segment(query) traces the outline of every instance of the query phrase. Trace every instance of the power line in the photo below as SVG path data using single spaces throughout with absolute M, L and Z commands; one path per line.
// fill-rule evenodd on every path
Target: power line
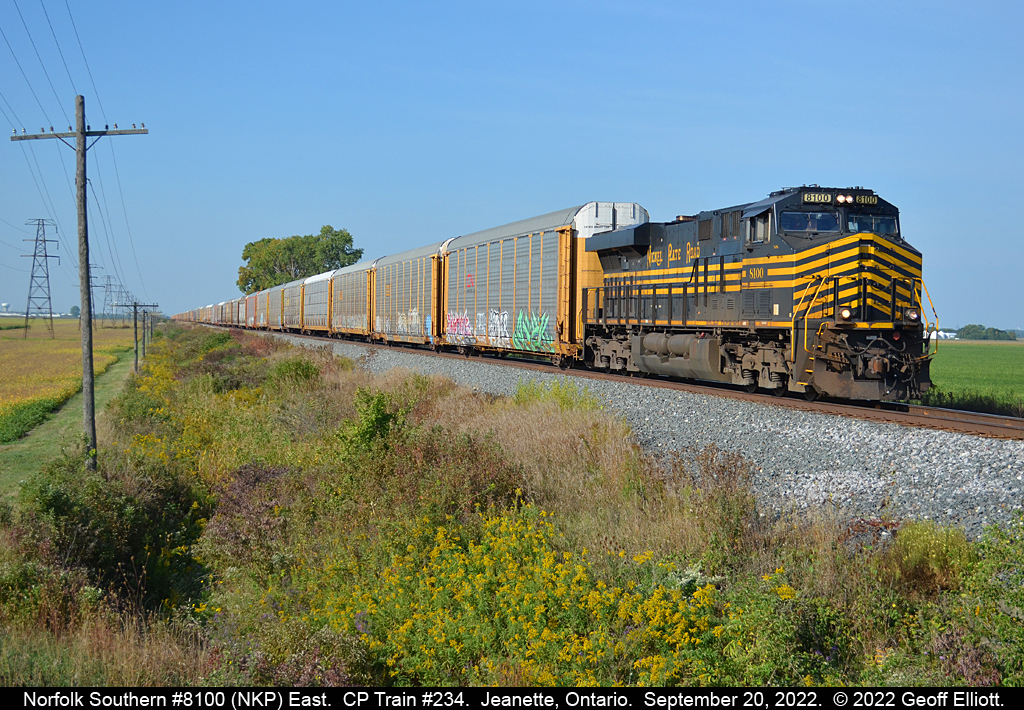
M 97 197 L 92 181 L 90 179 L 87 184 L 92 191 L 93 199 L 100 217 L 100 221 L 102 226 L 107 244 L 108 253 L 111 265 L 114 271 L 121 283 L 125 282 L 118 255 L 116 253 L 116 246 L 112 246 L 112 241 L 102 209 Z
M 52 123 L 50 120 L 46 111 L 35 92 L 33 87 L 19 61 L 1 26 L 0 28 L 0 36 L 3 36 L 4 40 L 8 47 L 16 64 L 17 65 L 31 92 L 46 119 L 47 123 Z M 22 127 L 24 131 L 24 125 Z
M 22 145 L 22 151 L 29 169 L 30 173 L 40 195 L 44 208 L 54 220 L 58 222 L 58 237 L 63 230 L 59 228 L 59 223 L 54 205 L 45 182 L 41 169 L 39 171 L 39 178 L 37 181 L 35 172 L 32 167 L 32 161 L 29 160 L 28 154 Z M 5 41 L 29 88 L 48 122 L 49 119 L 44 108 L 35 93 L 33 88 L 20 64 L 14 51 L 0 27 L 0 35 L 3 35 Z M 10 112 L 10 117 L 0 106 L 0 111 L 16 133 L 18 126 L 11 120 L 11 116 L 21 125 L 24 133 L 24 125 L 4 95 L 0 92 L 0 98 L 7 107 Z M 75 280 L 71 276 L 62 262 L 61 268 L 72 282 Z M 36 163 L 36 169 L 40 168 L 33 149 L 32 154 L 32 158 Z M 67 250 L 68 253 L 73 253 L 73 250 Z M 65 167 L 65 174 L 67 179 L 67 173 Z M 42 187 L 39 186 L 41 181 Z M 49 197 L 49 204 L 47 201 Z
M 11 113 L 19 124 L 24 125 L 17 116 L 16 113 L 10 105 L 5 96 L 0 91 L 0 97 L 7 106 Z M 1 106 L 0 109 L 0 113 L 3 113 L 5 118 L 11 124 L 12 128 L 16 131 L 17 127 L 14 122 L 12 122 L 6 111 L 5 112 Z
M 64 155 L 61 150 L 59 144 L 54 144 L 57 151 L 69 190 L 69 194 L 73 203 L 75 196 L 64 160 Z M 58 229 L 58 237 L 69 254 L 74 252 L 70 248 L 69 250 L 62 235 L 62 230 Z M 73 257 L 72 262 L 73 267 L 77 270 L 77 259 Z
M 27 270 L 17 268 L 8 266 L 5 264 L 0 263 L 0 266 L 2 266 L 13 271 L 16 271 L 24 273 L 29 273 L 29 271 Z
M 39 174 L 39 182 L 42 183 L 42 188 L 49 202 L 49 207 L 44 199 L 44 209 L 46 209 L 56 226 L 59 236 L 62 231 L 59 220 L 57 217 L 57 211 L 48 190 L 41 168 L 35 155 L 33 146 L 29 143 L 29 150 L 36 165 L 36 168 Z M 74 280 L 70 273 L 67 272 L 66 268 L 62 265 L 65 275 L 73 282 Z
M 0 217 L 0 221 L 18 231 L 20 231 L 28 234 L 32 233 L 27 230 L 22 229 L 5 220 Z
M 65 4 L 82 56 L 84 62 L 98 103 L 105 123 L 108 123 L 100 98 L 99 93 L 96 87 L 90 67 L 86 57 L 82 43 L 67 0 L 65 0 Z
M 69 69 L 58 41 L 43 0 L 39 0 L 49 26 L 63 64 L 67 73 L 69 80 L 76 95 L 78 93 Z
M 50 195 L 44 179 L 42 178 L 43 173 L 34 152 L 34 148 L 30 145 L 29 148 L 29 152 L 31 152 L 33 161 L 39 174 L 45 196 L 44 206 L 50 214 L 50 217 L 56 220 L 56 210 L 54 206 L 52 198 Z M 48 200 L 49 206 L 47 207 L 46 203 Z
M 108 142 L 111 149 L 113 163 L 125 220 L 126 228 L 128 235 L 133 258 L 140 281 L 147 299 L 149 298 L 144 279 L 141 274 L 141 270 L 138 263 L 136 252 L 128 218 L 127 211 L 122 189 L 115 155 L 114 154 L 113 142 Z
M 109 214 L 109 207 L 106 199 L 104 182 L 102 176 L 99 166 L 99 162 L 97 159 L 96 164 L 96 172 L 101 186 L 100 195 L 102 198 L 102 207 L 97 200 L 97 207 L 100 211 L 102 220 L 105 211 L 106 219 L 103 223 L 105 233 L 107 233 L 108 244 L 108 248 L 112 253 L 112 258 L 116 260 L 119 277 L 123 282 L 127 282 L 124 273 L 123 266 L 120 260 L 119 250 L 114 232 L 113 222 Z M 90 187 L 93 191 L 94 201 L 97 197 L 92 181 L 90 179 Z M 109 234 L 107 231 L 109 225 Z
M 46 78 L 66 120 L 70 123 L 70 120 L 60 101 L 60 98 L 54 87 L 33 39 L 16 0 L 12 0 L 17 10 L 30 42 Z

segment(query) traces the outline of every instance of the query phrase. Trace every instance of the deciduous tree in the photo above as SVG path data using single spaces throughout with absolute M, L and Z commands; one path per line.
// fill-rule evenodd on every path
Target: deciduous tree
M 324 225 L 318 234 L 280 238 L 265 238 L 245 245 L 242 256 L 246 263 L 239 268 L 238 286 L 242 292 L 248 294 L 295 280 L 354 264 L 361 258 L 363 250 L 354 248 L 352 235 L 345 229 L 336 230 L 330 225 Z

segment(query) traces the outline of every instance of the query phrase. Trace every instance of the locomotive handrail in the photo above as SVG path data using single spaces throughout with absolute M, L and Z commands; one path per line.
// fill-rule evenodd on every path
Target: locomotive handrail
M 923 277 L 920 282 L 924 293 L 927 298 L 934 317 L 934 332 L 938 334 L 938 317 Z M 938 350 L 939 337 L 935 337 L 935 349 L 933 353 L 927 354 L 920 359 L 932 357 Z M 924 314 L 923 301 L 918 293 L 918 301 L 920 305 L 922 314 Z M 926 334 L 930 334 L 931 328 L 928 326 L 926 316 Z
M 808 291 L 816 280 L 824 281 L 824 276 L 811 276 L 809 282 L 802 292 L 800 301 L 797 307 L 794 311 L 791 327 L 792 331 L 791 338 L 791 355 L 790 362 L 795 364 L 796 332 L 795 334 L 797 320 L 799 320 L 800 315 L 800 310 L 803 305 Z M 814 299 L 812 298 L 811 304 Z
M 806 326 L 806 321 L 817 299 L 822 287 L 826 281 L 826 277 L 822 276 L 819 284 L 814 296 L 808 305 L 807 311 L 804 317 L 805 324 L 804 327 L 804 342 L 803 346 L 805 351 L 809 354 L 811 352 L 807 346 L 807 339 L 808 329 Z M 795 346 L 794 348 L 794 363 L 795 361 Z

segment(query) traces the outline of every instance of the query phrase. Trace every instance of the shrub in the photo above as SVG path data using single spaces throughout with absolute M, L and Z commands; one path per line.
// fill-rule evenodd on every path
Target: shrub
M 364 449 L 370 449 L 375 441 L 385 448 L 389 445 L 391 436 L 398 433 L 404 426 L 405 411 L 393 409 L 391 396 L 385 392 L 372 393 L 367 390 L 359 389 L 356 394 L 355 404 L 358 415 L 356 421 L 346 430 L 354 446 Z
M 303 357 L 281 360 L 273 368 L 270 373 L 272 378 L 284 385 L 298 387 L 309 388 L 318 383 L 321 376 L 321 370 L 316 364 Z
M 141 602 L 174 604 L 195 594 L 201 569 L 191 555 L 191 547 L 199 537 L 209 509 L 206 495 L 194 483 L 159 461 L 147 461 L 146 468 L 129 470 L 120 467 L 110 470 L 102 459 L 98 471 L 87 471 L 83 457 L 69 453 L 43 468 L 22 490 L 25 514 L 19 525 L 41 538 L 50 549 L 51 558 L 66 566 L 86 568 L 95 585 L 126 590 Z
M 912 588 L 924 591 L 938 591 L 942 589 L 956 589 L 959 585 L 961 576 L 971 562 L 972 550 L 962 530 L 955 528 L 941 528 L 932 521 L 910 522 L 899 528 L 896 538 L 888 552 L 888 556 L 900 578 Z

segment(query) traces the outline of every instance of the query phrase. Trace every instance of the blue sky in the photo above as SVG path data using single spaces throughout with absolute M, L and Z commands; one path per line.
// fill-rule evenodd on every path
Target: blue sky
M 324 224 L 347 228 L 370 258 L 592 200 L 637 201 L 655 220 L 760 199 L 779 187 L 806 184 L 870 187 L 901 208 L 904 235 L 924 253 L 925 277 L 944 327 L 974 323 L 1023 329 L 1024 62 L 1020 48 L 1024 4 L 1013 2 L 760 2 L 268 3 L 252 2 L 152 3 L 63 0 L 0 0 L 0 129 L 68 126 L 76 91 L 84 95 L 90 125 L 145 123 L 151 134 L 101 140 L 90 152 L 92 258 L 142 299 L 159 302 L 167 314 L 239 295 L 235 282 L 245 242 L 315 232 Z M 0 141 L 0 300 L 24 309 L 31 261 L 20 256 L 28 218 L 55 218 L 64 232 L 63 265 L 51 269 L 55 307 L 66 311 L 77 299 L 77 277 L 66 249 L 75 249 L 74 152 L 54 141 L 14 142 Z M 68 12 L 69 6 L 91 71 L 93 89 Z

